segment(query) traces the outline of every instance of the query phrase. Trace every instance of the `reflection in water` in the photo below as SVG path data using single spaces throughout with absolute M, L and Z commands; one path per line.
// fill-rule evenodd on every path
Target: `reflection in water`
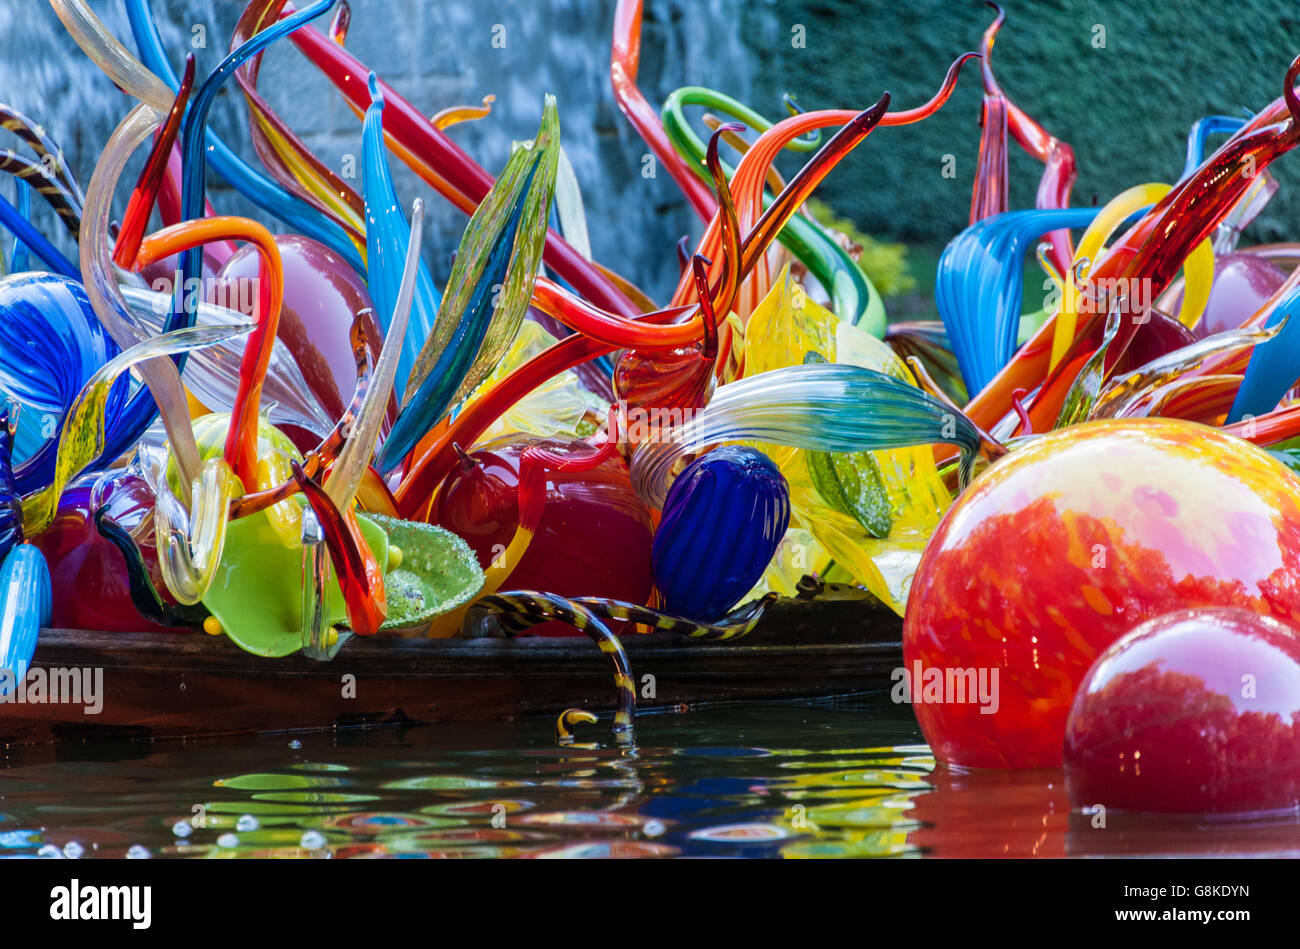
M 1060 772 L 959 774 L 935 766 L 907 710 L 876 698 L 818 706 L 757 706 L 640 717 L 637 748 L 564 749 L 551 744 L 548 721 L 378 730 L 201 742 L 9 749 L 0 759 L 0 856 L 152 857 L 649 857 L 1068 856 L 1206 853 L 1300 853 L 1300 822 L 1207 825 L 1108 815 L 1105 829 L 1083 814 L 1072 814 Z

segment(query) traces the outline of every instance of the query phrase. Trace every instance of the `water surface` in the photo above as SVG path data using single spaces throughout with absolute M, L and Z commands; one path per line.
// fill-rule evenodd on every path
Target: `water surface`
M 315 858 L 398 857 L 1046 857 L 1124 855 L 1300 855 L 1300 820 L 1215 824 L 1108 815 L 1105 828 L 1072 807 L 1060 772 L 955 774 L 936 766 L 908 710 L 875 696 L 830 702 L 743 706 L 641 715 L 633 749 L 613 746 L 603 725 L 579 727 L 576 738 L 597 747 L 557 746 L 547 719 L 470 725 L 392 727 L 195 741 L 43 746 L 0 750 L 0 856 L 229 858 L 281 856 Z

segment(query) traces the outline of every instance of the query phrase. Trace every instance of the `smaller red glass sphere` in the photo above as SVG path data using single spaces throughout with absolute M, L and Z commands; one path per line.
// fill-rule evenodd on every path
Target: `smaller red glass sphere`
M 1300 810 L 1300 636 L 1286 624 L 1243 608 L 1179 610 L 1146 622 L 1110 646 L 1090 668 L 1079 688 L 1067 724 L 1064 753 L 1072 802 L 1079 807 L 1103 806 L 1123 811 L 1193 815 L 1263 816 Z

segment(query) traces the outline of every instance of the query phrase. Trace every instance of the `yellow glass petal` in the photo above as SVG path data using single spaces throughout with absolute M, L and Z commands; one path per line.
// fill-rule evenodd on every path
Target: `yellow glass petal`
M 901 615 L 920 555 L 951 498 L 937 472 L 931 448 L 923 446 L 872 452 L 891 508 L 892 523 L 887 537 L 875 538 L 858 520 L 831 506 L 813 485 L 804 450 L 761 444 L 760 448 L 778 464 L 791 487 L 792 527 L 807 531 L 835 561 L 882 601 Z M 745 332 L 745 364 L 747 376 L 803 363 L 809 354 L 827 361 L 873 369 L 915 384 L 909 369 L 887 345 L 821 307 L 789 275 L 788 268 L 779 275 L 770 293 L 753 312 Z

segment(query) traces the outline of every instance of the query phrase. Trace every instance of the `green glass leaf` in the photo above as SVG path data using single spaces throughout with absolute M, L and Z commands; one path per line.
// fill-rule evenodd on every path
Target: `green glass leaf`
M 464 539 L 446 529 L 430 524 L 407 521 L 376 514 L 370 516 L 387 534 L 389 544 L 401 548 L 402 556 L 399 566 L 386 574 L 385 583 L 388 612 L 381 631 L 418 629 L 425 627 L 435 618 L 466 605 L 482 591 L 485 577 L 473 550 Z
M 406 389 L 406 401 L 375 463 L 382 472 L 391 471 L 417 441 L 451 408 L 477 387 L 507 351 L 527 311 L 541 260 L 555 187 L 560 146 L 558 117 L 554 97 L 548 95 L 536 138 L 516 147 L 500 176 L 473 215 L 462 238 L 435 325 L 413 367 Z
M 1267 449 L 1267 452 L 1296 474 L 1300 474 L 1300 450 L 1293 447 L 1279 450 L 1271 449 Z
M 341 778 L 265 772 L 255 772 L 215 780 L 212 786 L 241 790 L 256 791 L 283 790 L 343 786 L 348 782 Z M 206 809 L 217 812 L 241 812 L 253 813 L 255 810 L 237 802 L 214 803 L 208 804 Z M 284 805 L 263 804 L 254 809 L 259 813 L 298 812 L 301 808 Z M 245 811 L 239 811 L 238 807 L 247 807 Z
M 832 452 L 808 451 L 806 457 L 808 470 L 814 486 L 829 506 L 857 520 L 872 538 L 881 539 L 887 538 L 892 527 L 892 513 L 890 501 L 878 463 L 870 452 Z
M 203 603 L 218 620 L 231 640 L 250 653 L 269 657 L 280 657 L 292 654 L 301 647 L 301 610 L 302 548 L 286 548 L 263 511 L 229 523 L 221 561 Z M 387 564 L 389 541 L 383 529 L 367 516 L 356 515 L 364 539 L 380 564 Z M 346 624 L 347 612 L 342 593 L 335 582 L 327 595 L 330 623 Z

